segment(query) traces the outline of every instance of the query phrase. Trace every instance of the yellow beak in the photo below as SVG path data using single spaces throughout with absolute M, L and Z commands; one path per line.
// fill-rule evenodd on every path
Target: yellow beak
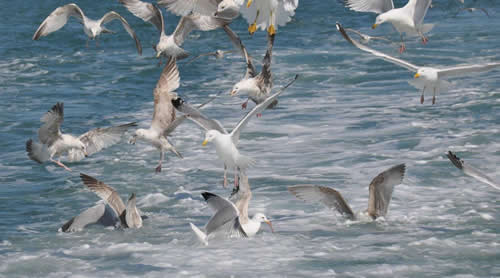
M 247 7 L 248 9 L 251 5 L 253 1 L 254 0 L 248 0 L 247 3 Z
M 159 58 L 160 57 L 162 53 L 161 52 L 157 52 L 156 57 L 157 58 Z
M 202 146 L 206 146 L 206 145 L 208 142 L 208 140 L 204 140 L 202 143 Z
M 420 75 L 421 74 L 417 73 L 414 75 L 414 78 L 418 78 Z
M 377 24 L 373 24 L 372 26 L 372 30 L 373 29 L 377 28 L 378 25 Z
M 269 225 L 271 229 L 272 233 L 274 233 L 274 231 L 271 221 L 267 220 L 269 221 L 265 221 L 265 223 Z
M 230 93 L 230 96 L 234 96 L 237 92 L 236 90 L 232 90 Z

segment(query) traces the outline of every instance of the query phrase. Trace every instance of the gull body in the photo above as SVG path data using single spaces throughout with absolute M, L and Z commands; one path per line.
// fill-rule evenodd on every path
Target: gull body
M 351 220 L 367 221 L 371 221 L 386 215 L 395 185 L 402 183 L 406 168 L 404 163 L 390 168 L 376 176 L 369 185 L 369 193 L 368 208 L 364 211 L 354 213 L 341 194 L 336 190 L 330 187 L 311 185 L 301 185 L 288 187 L 289 192 L 299 199 L 308 202 L 321 203 L 329 208 L 335 209 L 341 214 Z
M 64 118 L 64 104 L 57 102 L 41 119 L 43 125 L 39 128 L 38 133 L 39 142 L 35 142 L 30 138 L 26 143 L 26 150 L 29 158 L 41 164 L 46 161 L 50 161 L 67 170 L 72 171 L 67 166 L 60 162 L 60 158 L 63 154 L 68 153 L 68 157 L 70 161 L 78 161 L 91 154 L 98 152 L 103 149 L 119 142 L 123 134 L 131 127 L 137 126 L 133 123 L 103 128 L 99 128 L 93 129 L 77 137 L 67 134 L 62 133 L 60 128 Z M 53 157 L 58 157 L 57 162 Z
M 251 35 L 259 28 L 267 31 L 269 35 L 273 35 L 277 32 L 278 26 L 283 26 L 290 21 L 292 16 L 295 14 L 295 10 L 298 6 L 298 0 L 247 0 L 246 5 L 240 9 L 241 14 L 247 21 L 250 24 L 248 30 Z
M 53 32 L 58 30 L 64 26 L 70 16 L 76 17 L 82 23 L 84 32 L 88 37 L 89 39 L 94 40 L 103 33 L 114 33 L 106 28 L 105 29 L 104 24 L 116 19 L 120 20 L 124 28 L 130 36 L 134 39 L 138 53 L 142 55 L 142 47 L 135 33 L 126 20 L 116 12 L 112 11 L 106 13 L 103 17 L 98 20 L 94 20 L 86 17 L 82 10 L 75 4 L 71 3 L 57 8 L 45 19 L 34 34 L 32 39 L 36 40 Z M 88 39 L 87 41 L 87 47 L 88 45 Z
M 426 90 L 432 90 L 433 92 L 432 104 L 435 104 L 436 99 L 436 95 L 440 90 L 449 86 L 449 82 L 445 80 L 447 78 L 461 76 L 474 72 L 482 72 L 491 70 L 500 66 L 500 62 L 495 62 L 483 64 L 476 64 L 442 68 L 426 67 L 420 67 L 401 59 L 393 57 L 368 47 L 349 37 L 344 28 L 337 22 L 337 28 L 346 40 L 361 50 L 372 54 L 387 61 L 407 69 L 410 71 L 415 72 L 414 77 L 414 81 L 410 82 L 411 85 L 416 87 L 422 89 L 420 101 L 422 104 L 424 101 L 424 94 Z

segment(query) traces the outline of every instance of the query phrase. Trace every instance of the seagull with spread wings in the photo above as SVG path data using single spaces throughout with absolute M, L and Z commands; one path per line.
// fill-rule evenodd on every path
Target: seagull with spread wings
M 224 162 L 224 187 L 227 187 L 227 168 L 235 169 L 235 186 L 238 186 L 238 171 L 246 169 L 255 163 L 253 159 L 247 156 L 241 155 L 237 147 L 239 140 L 241 130 L 246 126 L 251 118 L 257 114 L 260 113 L 276 100 L 277 97 L 298 78 L 297 74 L 294 79 L 279 91 L 271 96 L 255 107 L 242 118 L 230 133 L 216 120 L 210 119 L 205 116 L 199 111 L 194 112 L 190 109 L 184 112 L 181 107 L 176 107 L 180 111 L 187 114 L 189 119 L 194 122 L 207 132 L 206 133 L 205 139 L 202 144 L 204 146 L 209 142 L 213 141 L 216 147 L 217 156 Z
M 154 25 L 160 32 L 159 42 L 153 47 L 156 52 L 156 57 L 160 59 L 160 65 L 161 63 L 161 57 L 173 57 L 179 60 L 188 57 L 190 54 L 180 47 L 184 42 L 191 31 L 196 30 L 207 31 L 214 30 L 229 23 L 229 20 L 222 19 L 207 15 L 203 15 L 196 13 L 192 13 L 181 17 L 175 31 L 170 35 L 165 35 L 165 25 L 163 15 L 159 8 L 152 4 L 138 0 L 119 0 L 131 13 L 145 21 Z
M 273 84 L 272 79 L 271 66 L 272 50 L 274 43 L 274 35 L 268 35 L 268 41 L 267 50 L 263 60 L 263 65 L 260 73 L 257 72 L 251 58 L 241 40 L 227 25 L 224 29 L 235 47 L 240 50 L 246 62 L 246 71 L 244 77 L 234 85 L 230 93 L 231 96 L 235 96 L 239 93 L 244 93 L 248 94 L 248 98 L 242 105 L 243 110 L 247 107 L 248 99 L 250 99 L 257 104 L 260 104 L 268 98 L 271 92 Z M 268 108 L 272 108 L 277 105 L 278 101 L 276 100 L 270 104 Z M 261 116 L 258 113 L 257 116 Z
M 175 121 L 176 115 L 172 100 L 176 99 L 178 95 L 174 92 L 179 86 L 180 79 L 176 61 L 176 59 L 171 57 L 163 69 L 153 93 L 154 99 L 154 109 L 152 122 L 149 129 L 137 129 L 135 133 L 129 141 L 130 143 L 135 144 L 137 139 L 143 140 L 151 144 L 160 151 L 160 158 L 158 166 L 154 169 L 158 174 L 161 170 L 165 151 L 171 151 L 181 158 L 183 157 L 168 140 L 167 136 L 172 130 L 171 124 Z
M 218 18 L 226 19 L 231 21 L 239 16 L 239 12 L 240 8 L 243 4 L 243 0 L 159 0 L 158 3 L 159 5 L 164 7 L 171 12 L 179 16 L 185 16 L 194 13 L 210 16 L 214 16 Z
M 253 34 L 259 27 L 262 31 L 267 29 L 268 35 L 274 35 L 279 26 L 283 26 L 290 21 L 292 16 L 295 14 L 295 10 L 298 6 L 298 0 L 247 0 L 246 5 L 240 9 L 240 12 L 250 25 L 248 28 L 249 33 Z
M 493 187 L 498 190 L 500 190 L 500 184 L 493 181 L 494 180 L 479 170 L 472 166 L 467 164 L 454 153 L 450 151 L 447 154 L 447 156 L 452 163 L 466 175 L 471 177 L 479 181 L 489 185 Z
M 48 160 L 69 171 L 72 170 L 58 160 L 54 160 L 54 156 L 60 156 L 67 152 L 70 161 L 78 161 L 91 154 L 98 152 L 103 149 L 119 142 L 123 134 L 131 127 L 136 126 L 136 123 L 132 123 L 104 128 L 97 128 L 89 131 L 77 137 L 68 134 L 62 133 L 60 129 L 64 118 L 64 107 L 63 103 L 56 103 L 41 119 L 42 125 L 38 131 L 39 142 L 35 142 L 30 138 L 26 143 L 26 148 L 29 158 L 41 164 Z
M 424 94 L 426 89 L 432 89 L 433 93 L 432 104 L 435 104 L 436 98 L 436 94 L 440 88 L 444 88 L 449 87 L 449 82 L 442 79 L 466 75 L 475 72 L 483 72 L 488 71 L 500 66 L 500 62 L 495 62 L 483 64 L 474 64 L 443 68 L 425 67 L 420 67 L 401 59 L 393 57 L 368 47 L 349 37 L 344 28 L 337 22 L 336 27 L 346 40 L 361 50 L 365 51 L 394 64 L 405 68 L 410 71 L 415 72 L 414 81 L 410 83 L 411 85 L 422 89 L 420 101 L 422 104 L 424 101 Z
M 369 219 L 374 220 L 379 217 L 384 217 L 387 213 L 389 205 L 395 185 L 401 184 L 403 180 L 406 168 L 404 164 L 400 164 L 385 171 L 376 176 L 369 185 L 369 194 L 368 207 L 366 211 L 355 214 L 340 193 L 336 190 L 330 187 L 311 185 L 300 185 L 288 187 L 289 192 L 297 197 L 297 198 L 307 202 L 317 203 L 321 203 L 331 209 L 335 209 L 341 214 L 351 220 L 360 220 Z
M 379 14 L 376 18 L 375 22 L 372 26 L 373 30 L 379 25 L 386 22 L 390 22 L 399 33 L 401 40 L 400 53 L 404 52 L 406 48 L 403 38 L 403 33 L 410 35 L 417 35 L 421 37 L 424 44 L 428 43 L 428 39 L 423 35 L 432 29 L 433 25 L 431 24 L 423 24 L 423 21 L 428 9 L 432 2 L 432 0 L 409 0 L 407 4 L 400 8 L 394 8 L 393 0 L 345 0 L 346 6 L 352 10 L 360 12 L 373 12 Z
M 35 33 L 32 38 L 33 40 L 37 40 L 41 37 L 45 36 L 62 28 L 67 22 L 69 17 L 72 16 L 78 19 L 82 23 L 84 32 L 88 37 L 86 45 L 88 46 L 89 39 L 94 40 L 102 33 L 112 33 L 114 32 L 104 27 L 104 24 L 116 19 L 120 20 L 124 28 L 130 36 L 134 39 L 138 53 L 142 55 L 142 47 L 135 33 L 126 20 L 116 12 L 112 11 L 106 13 L 103 17 L 98 20 L 93 20 L 85 16 L 82 10 L 76 4 L 72 3 L 57 8 L 44 20 Z

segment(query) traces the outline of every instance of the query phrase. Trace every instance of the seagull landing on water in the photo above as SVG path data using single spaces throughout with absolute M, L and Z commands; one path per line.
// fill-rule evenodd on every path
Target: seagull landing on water
M 304 201 L 315 203 L 319 202 L 331 209 L 335 209 L 341 214 L 351 220 L 374 220 L 380 217 L 384 217 L 387 213 L 389 205 L 395 185 L 401 184 L 403 180 L 405 172 L 405 164 L 400 164 L 385 171 L 376 176 L 369 185 L 369 194 L 368 207 L 366 211 L 355 214 L 340 193 L 336 190 L 330 187 L 311 185 L 300 185 L 288 187 L 289 192 L 298 198 Z
M 368 47 L 349 37 L 341 24 L 337 23 L 337 28 L 346 40 L 361 50 L 372 54 L 387 61 L 407 69 L 415 73 L 413 82 L 408 82 L 413 86 L 422 90 L 420 101 L 422 104 L 424 101 L 424 94 L 426 89 L 432 89 L 433 93 L 432 104 L 435 104 L 437 92 L 441 89 L 446 88 L 450 86 L 449 82 L 442 80 L 450 77 L 454 77 L 466 75 L 473 72 L 483 72 L 488 71 L 500 66 L 500 62 L 496 62 L 484 64 L 477 64 L 443 68 L 425 67 L 420 67 L 398 58 L 393 57 Z
M 267 29 L 268 35 L 275 35 L 279 25 L 283 26 L 290 21 L 292 16 L 295 14 L 295 10 L 298 6 L 298 0 L 247 0 L 246 5 L 240 9 L 240 12 L 250 25 L 248 28 L 249 33 L 253 34 L 259 27 L 262 31 Z
M 151 144 L 160 151 L 160 158 L 158 166 L 154 169 L 156 173 L 161 172 L 164 155 L 164 151 L 170 151 L 174 153 L 180 158 L 183 157 L 168 140 L 167 135 L 172 131 L 171 126 L 176 117 L 175 111 L 172 100 L 178 97 L 174 91 L 179 87 L 180 78 L 175 58 L 170 58 L 162 71 L 161 75 L 153 92 L 154 100 L 154 109 L 152 122 L 149 129 L 137 129 L 135 133 L 129 141 L 130 144 L 135 144 L 137 139 L 143 140 Z
M 32 38 L 33 40 L 37 40 L 41 37 L 45 36 L 60 29 L 66 24 L 69 17 L 71 16 L 75 17 L 81 21 L 85 33 L 89 38 L 86 43 L 87 47 L 89 39 L 94 40 L 95 38 L 97 46 L 97 37 L 102 33 L 113 33 L 113 31 L 106 29 L 103 25 L 115 19 L 119 19 L 121 21 L 122 25 L 129 35 L 134 39 L 138 53 L 142 55 L 142 47 L 135 33 L 126 20 L 116 12 L 112 11 L 108 12 L 100 20 L 93 20 L 85 16 L 82 10 L 75 4 L 71 3 L 57 8 L 44 20 L 35 33 Z
M 403 33 L 410 35 L 417 35 L 421 37 L 422 43 L 426 44 L 429 40 L 423 34 L 428 32 L 433 28 L 433 24 L 423 24 L 424 18 L 428 9 L 431 4 L 432 0 L 409 0 L 407 4 L 400 8 L 394 8 L 393 0 L 345 0 L 346 6 L 352 10 L 360 12 L 373 12 L 379 14 L 376 18 L 375 23 L 371 26 L 374 29 L 381 24 L 389 21 L 399 33 L 401 40 L 400 53 L 403 53 L 407 49 L 403 40 Z
M 105 148 L 115 144 L 119 142 L 123 134 L 131 127 L 135 127 L 137 123 L 130 123 L 118 126 L 103 128 L 97 128 L 89 131 L 77 137 L 67 134 L 62 133 L 60 128 L 64 118 L 64 107 L 63 103 L 56 103 L 41 119 L 42 125 L 38 131 L 39 142 L 35 142 L 30 138 L 26 143 L 26 148 L 29 158 L 41 164 L 48 160 L 69 171 L 72 170 L 60 162 L 60 156 L 68 152 L 68 157 L 70 161 L 77 161 L 82 159 Z M 58 161 L 54 160 L 54 156 L 59 156 Z
M 240 50 L 245 60 L 247 65 L 245 74 L 243 78 L 233 86 L 233 87 L 229 95 L 234 96 L 240 93 L 244 93 L 248 94 L 248 98 L 242 105 L 243 110 L 247 107 L 248 99 L 250 99 L 258 105 L 267 99 L 271 92 L 273 84 L 272 79 L 271 66 L 272 50 L 274 42 L 274 35 L 268 35 L 268 41 L 267 50 L 263 61 L 263 65 L 260 73 L 257 72 L 251 58 L 241 40 L 227 25 L 224 29 L 235 47 Z M 272 108 L 276 106 L 279 101 L 275 100 L 266 108 Z M 259 113 L 257 116 L 261 116 Z
M 206 146 L 208 142 L 214 142 L 216 149 L 217 156 L 224 162 L 224 187 L 227 187 L 227 168 L 235 169 L 235 179 L 234 181 L 235 187 L 238 186 L 238 172 L 243 171 L 254 164 L 256 162 L 249 157 L 240 154 L 239 150 L 237 148 L 241 131 L 248 123 L 251 118 L 265 109 L 288 87 L 295 82 L 298 77 L 296 74 L 295 78 L 279 91 L 271 96 L 255 107 L 242 118 L 230 134 L 217 120 L 209 119 L 198 111 L 194 113 L 191 111 L 182 111 L 181 106 L 175 108 L 180 109 L 180 111 L 187 114 L 189 119 L 194 122 L 206 131 L 205 139 L 201 145 Z
M 191 31 L 196 30 L 207 31 L 214 30 L 231 22 L 229 20 L 221 19 L 211 16 L 194 13 L 182 16 L 174 32 L 170 35 L 166 35 L 164 30 L 165 26 L 162 12 L 153 4 L 137 0 L 120 0 L 121 3 L 132 13 L 143 20 L 152 24 L 160 31 L 160 37 L 158 43 L 152 47 L 156 52 L 156 58 L 160 59 L 159 65 L 161 62 L 161 57 L 172 57 L 178 60 L 189 57 L 189 53 L 182 49 L 181 46 Z

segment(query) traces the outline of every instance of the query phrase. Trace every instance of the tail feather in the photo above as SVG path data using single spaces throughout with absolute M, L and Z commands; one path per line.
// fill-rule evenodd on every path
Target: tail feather
M 49 154 L 46 145 L 35 142 L 31 139 L 29 139 L 26 143 L 26 150 L 29 158 L 41 164 L 49 159 Z
M 203 244 L 208 245 L 207 235 L 197 227 L 194 224 L 190 223 L 190 225 L 193 231 L 194 231 L 198 238 Z
M 176 153 L 176 156 L 182 159 L 183 159 L 183 158 L 182 154 L 178 152 L 174 146 L 172 144 L 170 151 L 174 153 L 175 155 Z

